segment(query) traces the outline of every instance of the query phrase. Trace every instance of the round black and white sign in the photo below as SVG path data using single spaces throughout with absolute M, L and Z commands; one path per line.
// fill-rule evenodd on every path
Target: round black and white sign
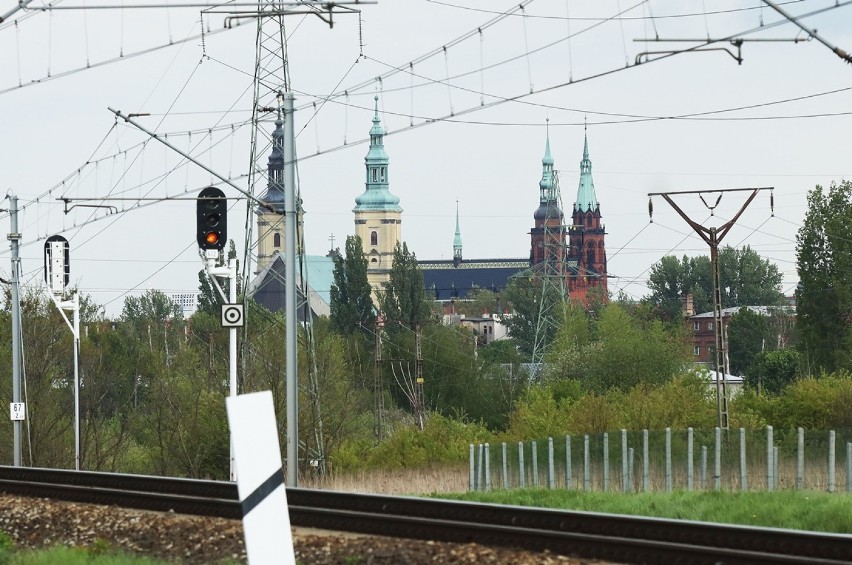
M 221 307 L 221 327 L 242 327 L 244 324 L 244 319 L 243 304 L 223 304 Z

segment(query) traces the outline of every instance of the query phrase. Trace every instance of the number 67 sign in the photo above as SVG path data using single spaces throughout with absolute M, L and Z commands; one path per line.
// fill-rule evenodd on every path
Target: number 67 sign
M 10 403 L 10 419 L 13 421 L 21 421 L 25 420 L 25 416 L 26 412 L 25 403 L 20 402 L 16 403 Z

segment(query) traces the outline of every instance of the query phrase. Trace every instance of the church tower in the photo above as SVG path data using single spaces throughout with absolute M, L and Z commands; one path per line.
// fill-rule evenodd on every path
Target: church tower
M 285 226 L 284 156 L 284 140 L 283 121 L 279 113 L 272 136 L 272 146 L 271 153 L 268 159 L 268 182 L 266 191 L 260 198 L 269 204 L 273 210 L 261 207 L 256 208 L 257 220 L 257 264 L 256 273 L 263 271 L 272 261 L 276 252 L 284 250 Z
M 267 182 L 267 189 L 260 199 L 269 204 L 273 210 L 262 207 L 258 207 L 255 211 L 257 215 L 257 264 L 255 274 L 260 273 L 274 261 L 276 253 L 285 251 L 285 218 L 284 145 L 285 133 L 283 129 L 284 122 L 279 111 L 272 137 L 271 153 L 268 159 Z M 297 216 L 298 220 L 296 249 L 297 255 L 303 254 L 303 212 L 300 201 L 297 206 Z
M 400 199 L 389 192 L 389 159 L 384 148 L 383 139 L 385 132 L 381 125 L 378 110 L 378 96 L 376 96 L 373 124 L 370 134 L 370 147 L 365 159 L 366 176 L 365 191 L 355 199 L 356 205 L 353 211 L 355 215 L 355 234 L 361 238 L 364 254 L 368 262 L 368 281 L 373 289 L 373 297 L 375 302 L 377 291 L 382 289 L 382 283 L 389 281 L 389 273 L 392 266 L 394 248 L 401 240 L 401 217 L 402 209 L 399 205 Z
M 554 170 L 554 161 L 551 155 L 549 133 L 546 142 L 545 153 L 542 159 L 542 177 L 539 184 L 540 190 L 540 204 L 534 215 L 534 226 L 530 232 L 531 238 L 530 266 L 535 270 L 551 275 L 562 274 L 564 268 L 565 250 L 565 243 L 564 216 L 559 204 L 559 192 L 558 183 Z
M 586 304 L 591 289 L 596 289 L 602 299 L 607 300 L 607 264 L 605 244 L 605 228 L 601 221 L 600 207 L 597 200 L 592 175 L 592 165 L 589 155 L 587 131 L 585 133 L 583 156 L 580 165 L 580 177 L 576 201 L 573 210 L 573 222 L 569 234 L 569 264 L 576 266 L 569 277 L 569 294 L 571 301 Z

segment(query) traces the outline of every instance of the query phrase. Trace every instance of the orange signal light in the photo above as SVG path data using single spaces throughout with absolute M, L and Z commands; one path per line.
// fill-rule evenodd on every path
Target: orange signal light
M 211 231 L 206 234 L 205 239 L 205 240 L 208 244 L 213 245 L 217 243 L 219 239 L 219 234 L 216 232 Z

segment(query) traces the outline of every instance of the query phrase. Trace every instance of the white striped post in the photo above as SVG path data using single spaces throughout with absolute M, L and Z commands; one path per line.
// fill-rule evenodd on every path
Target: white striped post
M 518 451 L 519 473 L 519 488 L 525 488 L 525 474 L 524 451 L 524 446 L 523 442 L 518 442 Z
M 589 436 L 584 434 L 584 491 L 590 491 L 591 486 L 590 469 L 590 459 Z
M 603 435 L 603 491 L 607 492 L 609 488 L 609 460 L 608 437 L 608 433 L 604 432 Z

